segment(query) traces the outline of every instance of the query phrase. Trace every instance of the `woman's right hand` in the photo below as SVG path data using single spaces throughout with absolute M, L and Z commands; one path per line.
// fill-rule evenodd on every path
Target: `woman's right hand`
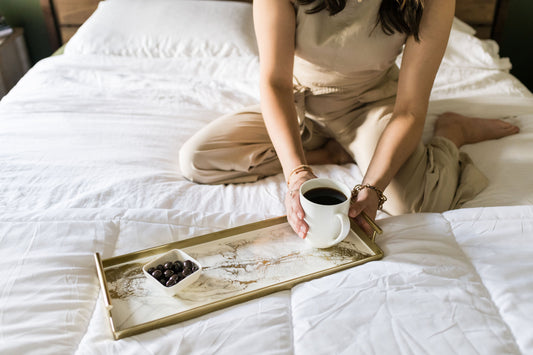
M 288 222 L 301 239 L 305 239 L 309 228 L 304 219 L 305 214 L 301 205 L 299 191 L 301 185 L 305 182 L 316 177 L 312 172 L 306 171 L 301 172 L 291 177 L 288 186 L 288 191 L 285 198 L 285 203 Z

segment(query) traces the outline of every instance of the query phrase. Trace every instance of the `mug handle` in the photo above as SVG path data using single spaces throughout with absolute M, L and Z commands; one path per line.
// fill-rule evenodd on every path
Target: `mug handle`
M 345 239 L 349 232 L 350 228 L 350 221 L 347 215 L 341 213 L 337 213 L 336 215 L 339 219 L 340 224 L 341 226 L 341 230 L 339 236 L 333 241 L 331 245 L 334 245 L 339 243 L 343 240 Z

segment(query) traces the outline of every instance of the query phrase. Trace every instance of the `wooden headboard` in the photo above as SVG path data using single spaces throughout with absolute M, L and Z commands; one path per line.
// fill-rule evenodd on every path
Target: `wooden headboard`
M 64 44 L 69 40 L 83 22 L 94 12 L 100 0 L 40 0 L 45 14 L 50 14 L 48 17 L 48 25 L 49 31 L 55 31 L 55 35 L 59 44 Z M 498 27 L 501 23 L 503 4 L 509 0 L 457 0 L 456 7 L 456 16 L 460 19 L 472 26 L 477 30 L 477 36 L 481 38 L 494 38 L 498 31 Z M 240 1 L 252 2 L 252 0 L 242 0 Z

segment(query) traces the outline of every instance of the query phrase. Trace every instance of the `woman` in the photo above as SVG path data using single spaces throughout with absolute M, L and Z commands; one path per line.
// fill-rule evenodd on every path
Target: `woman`
M 304 239 L 308 229 L 297 191 L 303 182 L 316 177 L 309 165 L 315 164 L 356 162 L 364 175 L 363 183 L 356 186 L 349 214 L 370 234 L 371 228 L 361 216 L 362 211 L 374 219 L 379 207 L 394 215 L 412 212 L 439 212 L 458 207 L 487 187 L 486 179 L 458 149 L 463 145 L 518 133 L 518 128 L 500 120 L 486 120 L 447 113 L 438 118 L 431 142 L 424 147 L 421 140 L 432 85 L 446 47 L 454 15 L 455 1 L 448 0 L 254 0 L 254 20 L 260 58 L 260 83 L 261 105 L 220 118 L 210 124 L 186 143 L 180 153 L 181 168 L 186 177 L 199 183 L 222 183 L 247 182 L 283 171 L 288 187 L 285 202 L 289 224 Z M 400 71 L 393 64 L 405 43 Z

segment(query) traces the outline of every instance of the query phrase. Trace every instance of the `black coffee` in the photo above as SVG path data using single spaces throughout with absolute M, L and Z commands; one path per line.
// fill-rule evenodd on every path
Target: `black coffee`
M 305 198 L 312 202 L 323 205 L 335 205 L 344 202 L 347 198 L 342 192 L 332 188 L 324 187 L 318 187 L 320 188 L 315 188 L 308 191 L 303 194 Z

